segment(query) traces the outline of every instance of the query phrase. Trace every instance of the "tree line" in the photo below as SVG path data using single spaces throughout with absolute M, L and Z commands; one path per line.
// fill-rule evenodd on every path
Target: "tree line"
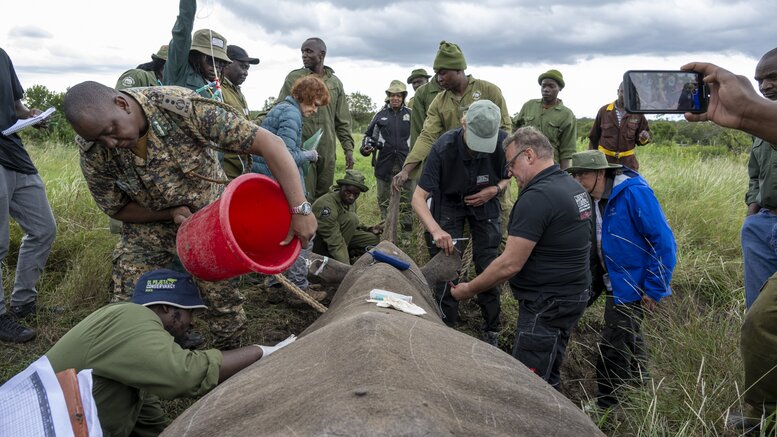
M 689 123 L 684 120 L 660 119 L 649 120 L 653 143 L 664 144 L 715 146 L 724 146 L 733 153 L 740 153 L 748 149 L 752 144 L 752 138 L 743 132 L 718 126 L 712 123 Z M 43 110 L 52 106 L 58 111 L 49 119 L 49 128 L 45 130 L 25 129 L 20 134 L 24 140 L 37 144 L 45 142 L 68 143 L 74 139 L 74 132 L 65 119 L 62 108 L 65 92 L 55 92 L 42 85 L 34 85 L 25 92 L 25 105 Z M 352 121 L 352 130 L 356 133 L 363 132 L 376 113 L 379 107 L 370 97 L 357 91 L 347 95 Z M 588 142 L 587 136 L 594 121 L 590 118 L 579 118 L 577 125 L 578 137 L 581 142 Z M 270 110 L 275 102 L 275 97 L 270 97 L 265 100 L 262 109 L 254 113 L 262 113 Z

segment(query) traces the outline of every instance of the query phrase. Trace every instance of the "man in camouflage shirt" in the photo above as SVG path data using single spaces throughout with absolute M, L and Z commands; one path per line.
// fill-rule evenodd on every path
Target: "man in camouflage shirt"
M 328 192 L 334 181 L 336 152 L 336 145 L 338 138 L 345 153 L 346 169 L 352 169 L 354 163 L 353 156 L 354 142 L 351 130 L 351 117 L 342 82 L 334 74 L 334 70 L 324 64 L 324 59 L 326 55 L 326 44 L 319 38 L 310 38 L 303 43 L 301 48 L 303 64 L 303 68 L 291 71 L 287 76 L 275 102 L 281 102 L 290 95 L 293 84 L 301 77 L 315 73 L 327 86 L 330 96 L 330 103 L 319 108 L 317 112 L 303 118 L 302 140 L 305 141 L 316 133 L 319 128 L 324 131 L 317 149 L 319 157 L 306 173 L 305 180 L 308 196 L 312 202 Z
M 178 225 L 198 210 L 216 200 L 223 188 L 224 174 L 217 161 L 215 150 L 257 154 L 263 156 L 283 189 L 291 207 L 299 208 L 306 203 L 296 167 L 279 137 L 247 121 L 224 104 L 199 97 L 191 91 L 177 87 L 136 88 L 119 92 L 94 82 L 84 82 L 73 87 L 65 94 L 64 113 L 78 135 L 81 168 L 96 203 L 108 215 L 124 222 L 121 240 L 114 253 L 114 301 L 128 300 L 138 279 L 143 272 L 168 266 L 176 255 L 175 242 Z M 215 338 L 214 346 L 225 348 L 237 346 L 246 317 L 242 308 L 243 295 L 226 281 L 199 283 L 211 310 L 206 315 Z M 312 215 L 294 214 L 286 245 L 296 233 L 304 246 L 315 232 L 316 222 Z

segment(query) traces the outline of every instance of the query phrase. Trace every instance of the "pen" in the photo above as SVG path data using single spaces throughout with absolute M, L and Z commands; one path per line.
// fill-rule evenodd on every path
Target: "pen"
M 466 241 L 470 238 L 467 237 L 465 238 L 454 238 L 451 240 L 455 243 L 461 241 Z M 436 240 L 432 240 L 432 244 L 436 244 Z

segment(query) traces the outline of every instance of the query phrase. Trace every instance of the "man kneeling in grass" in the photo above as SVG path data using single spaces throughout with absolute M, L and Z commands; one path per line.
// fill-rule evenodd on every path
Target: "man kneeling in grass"
M 105 435 L 116 436 L 142 435 L 147 436 L 160 434 L 170 421 L 162 409 L 160 398 L 170 399 L 187 396 L 199 396 L 208 392 L 218 384 L 249 365 L 294 341 L 294 336 L 273 347 L 252 345 L 228 351 L 210 350 L 187 350 L 179 346 L 191 324 L 194 310 L 206 308 L 192 279 L 188 274 L 163 269 L 144 273 L 136 285 L 131 302 L 111 304 L 99 309 L 87 317 L 62 337 L 46 354 L 55 372 L 73 368 L 77 370 L 93 369 L 94 380 L 93 393 L 101 426 Z

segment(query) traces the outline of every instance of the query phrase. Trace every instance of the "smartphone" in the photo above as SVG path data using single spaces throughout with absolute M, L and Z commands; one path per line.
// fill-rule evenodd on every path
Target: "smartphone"
M 624 73 L 623 83 L 624 103 L 627 112 L 634 113 L 653 113 L 657 114 L 668 113 L 701 113 L 706 112 L 709 99 L 709 93 L 701 73 L 686 71 L 652 70 L 631 70 Z

